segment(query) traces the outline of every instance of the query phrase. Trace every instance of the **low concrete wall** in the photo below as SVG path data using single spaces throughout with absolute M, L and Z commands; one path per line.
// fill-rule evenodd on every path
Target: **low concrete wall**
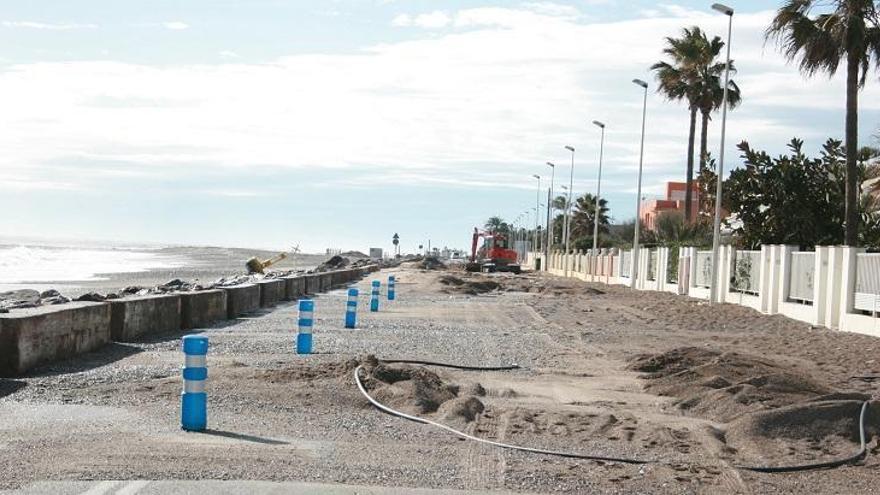
M 285 283 L 282 279 L 268 279 L 257 282 L 257 285 L 260 289 L 260 307 L 270 307 L 274 306 L 284 299 L 286 290 Z
M 0 376 L 7 377 L 19 375 L 36 366 L 70 357 L 96 349 L 110 341 L 110 306 L 105 303 L 92 303 L 79 302 L 62 305 L 16 310 L 6 314 L 0 314 Z
M 126 298 L 110 301 L 111 311 L 110 333 L 112 340 L 119 342 L 132 342 L 145 335 L 154 335 L 181 330 L 181 297 L 176 294 Z
M 261 293 L 260 289 L 257 285 L 247 284 L 223 288 L 227 296 L 227 316 L 230 320 L 241 315 L 255 311 L 260 308 L 260 297 Z
M 308 274 L 304 276 L 305 282 L 305 286 L 304 290 L 307 295 L 319 293 L 320 291 L 320 279 L 319 274 Z
M 293 277 L 288 277 L 283 279 L 285 283 L 285 300 L 290 301 L 294 301 L 306 294 L 306 280 L 305 276 L 297 276 Z
M 191 292 L 182 292 L 179 294 L 181 298 L 181 325 L 182 329 L 190 329 L 207 327 L 218 321 L 226 320 L 228 318 L 227 303 L 227 293 L 223 290 L 218 289 L 216 290 L 211 290 Z

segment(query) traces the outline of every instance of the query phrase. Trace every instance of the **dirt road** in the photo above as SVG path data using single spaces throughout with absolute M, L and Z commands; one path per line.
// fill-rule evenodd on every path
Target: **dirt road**
M 0 488 L 47 488 L 33 483 L 46 480 L 251 480 L 387 487 L 527 492 L 618 493 L 874 493 L 880 478 L 880 458 L 870 452 L 866 461 L 839 469 L 787 474 L 759 474 L 735 468 L 740 465 L 789 465 L 847 456 L 858 449 L 856 419 L 861 402 L 877 390 L 872 378 L 852 379 L 880 374 L 876 338 L 817 329 L 779 317 L 768 317 L 739 306 L 714 307 L 676 296 L 532 275 L 486 277 L 402 268 L 378 274 L 398 276 L 398 299 L 375 313 L 365 312 L 367 299 L 361 299 L 358 330 L 343 329 L 344 292 L 338 291 L 316 297 L 315 356 L 294 355 L 296 307 L 290 304 L 209 330 L 209 433 L 184 433 L 179 430 L 180 335 L 135 345 L 119 344 L 14 381 L 0 380 Z M 649 460 L 645 465 L 563 458 L 512 451 L 459 439 L 445 432 L 378 412 L 358 393 L 351 373 L 366 355 L 487 366 L 518 363 L 522 370 L 481 372 L 404 366 L 368 367 L 367 386 L 376 397 L 400 409 L 443 422 L 482 438 L 540 448 Z M 869 434 L 880 424 L 873 412 L 869 416 Z M 369 294 L 368 281 L 363 281 L 360 294 Z

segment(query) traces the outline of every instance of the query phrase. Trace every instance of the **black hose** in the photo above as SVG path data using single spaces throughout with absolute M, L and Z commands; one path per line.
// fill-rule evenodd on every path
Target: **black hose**
M 379 362 L 389 364 L 408 364 L 432 366 L 449 368 L 472 371 L 506 371 L 520 369 L 522 368 L 518 365 L 506 365 L 491 367 L 481 367 L 457 365 L 436 362 L 416 360 L 398 360 L 380 359 Z
M 767 473 L 780 473 L 839 467 L 840 466 L 854 462 L 863 458 L 867 452 L 865 433 L 865 417 L 867 408 L 869 403 L 865 401 L 862 406 L 859 418 L 860 449 L 856 454 L 842 459 L 811 464 L 775 467 L 757 466 L 735 466 L 739 469 Z
M 632 464 L 649 464 L 654 463 L 667 464 L 656 460 L 645 460 L 611 457 L 577 453 L 547 450 L 520 446 L 484 439 L 462 432 L 446 425 L 423 418 L 398 411 L 382 404 L 369 395 L 362 383 L 360 375 L 363 366 L 359 365 L 354 371 L 355 382 L 360 391 L 371 404 L 386 413 L 412 421 L 440 428 L 460 437 L 506 449 L 556 456 L 560 457 Z M 867 453 L 867 444 L 865 436 L 865 416 L 869 402 L 865 401 L 862 406 L 859 418 L 860 450 L 855 454 L 842 459 L 811 464 L 775 467 L 771 466 L 733 466 L 738 469 L 766 473 L 780 473 L 832 468 L 837 467 L 857 461 L 865 457 Z M 522 369 L 517 365 L 486 367 L 465 366 L 428 361 L 410 360 L 390 360 L 382 359 L 378 362 L 389 364 L 413 364 L 434 366 L 473 371 L 500 371 Z

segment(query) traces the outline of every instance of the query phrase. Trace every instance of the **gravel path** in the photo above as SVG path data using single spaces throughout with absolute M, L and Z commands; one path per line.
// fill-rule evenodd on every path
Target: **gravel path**
M 674 398 L 647 393 L 640 375 L 625 368 L 636 355 L 686 345 L 746 349 L 772 357 L 796 370 L 806 369 L 833 388 L 873 393 L 874 384 L 847 379 L 859 367 L 845 368 L 847 353 L 876 346 L 878 340 L 849 334 L 822 335 L 804 325 L 730 306 L 709 310 L 686 298 L 528 275 L 516 278 L 498 275 L 501 291 L 469 296 L 437 281 L 441 273 L 402 268 L 384 271 L 376 277 L 398 276 L 398 301 L 382 301 L 382 312 L 368 313 L 369 280 L 358 283 L 362 295 L 358 330 L 343 329 L 344 290 L 316 297 L 315 355 L 295 356 L 296 306 L 290 303 L 204 331 L 209 337 L 209 432 L 184 434 L 179 428 L 180 334 L 136 344 L 116 344 L 86 356 L 37 371 L 19 380 L 0 380 L 0 486 L 11 490 L 45 480 L 248 480 L 489 491 L 591 493 L 803 493 L 873 493 L 879 479 L 877 458 L 870 456 L 864 465 L 804 474 L 762 475 L 742 472 L 730 467 L 752 453 L 724 443 L 724 424 L 676 408 Z M 421 359 L 471 365 L 521 364 L 523 371 L 476 373 L 433 369 L 444 383 L 471 391 L 478 382 L 486 392 L 478 397 L 486 409 L 474 420 L 457 426 L 479 437 L 538 447 L 662 461 L 643 466 L 560 458 L 509 451 L 461 440 L 437 430 L 379 413 L 359 394 L 351 379 L 352 366 L 370 353 L 381 358 Z M 827 341 L 835 348 L 810 362 L 810 349 L 785 347 L 800 335 L 817 346 Z M 427 415 L 443 422 L 443 408 Z M 848 444 L 837 443 L 827 448 L 850 448 Z

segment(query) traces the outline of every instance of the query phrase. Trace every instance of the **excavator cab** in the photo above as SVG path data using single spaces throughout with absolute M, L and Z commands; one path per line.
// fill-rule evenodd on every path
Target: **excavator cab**
M 470 261 L 466 266 L 466 270 L 470 272 L 490 272 L 501 271 L 517 273 L 521 273 L 521 268 L 518 262 L 518 255 L 515 250 L 510 249 L 507 237 L 499 233 L 489 232 L 482 232 L 475 227 L 472 242 L 472 252 Z M 483 242 L 479 249 L 477 247 L 481 238 Z

